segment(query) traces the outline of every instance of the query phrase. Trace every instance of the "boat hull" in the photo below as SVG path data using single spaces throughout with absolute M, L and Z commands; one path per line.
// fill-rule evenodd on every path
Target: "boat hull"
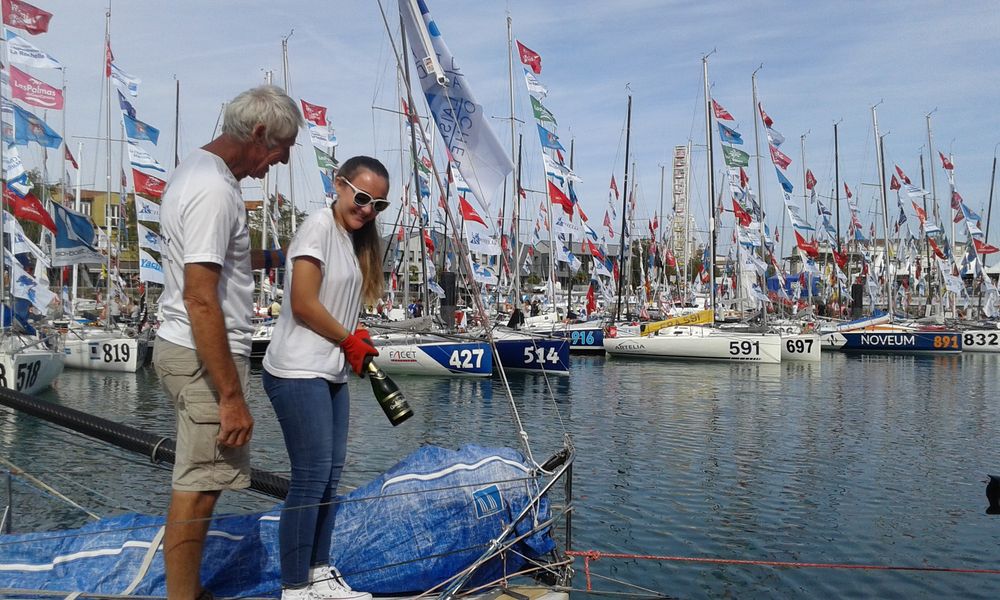
M 782 338 L 777 334 L 752 334 L 726 333 L 715 331 L 698 331 L 697 327 L 689 331 L 671 329 L 649 337 L 605 338 L 604 345 L 606 352 L 613 356 L 621 356 L 675 360 L 698 360 L 752 362 L 775 364 L 781 362 L 782 354 Z
M 570 342 L 562 340 L 525 336 L 523 337 L 508 337 L 495 340 L 495 359 L 507 370 L 547 373 L 565 375 L 569 375 L 569 352 Z
M 493 355 L 488 344 L 484 342 L 444 342 L 379 344 L 376 337 L 376 344 L 380 354 L 377 360 L 377 365 L 389 374 L 489 377 L 493 369 Z
M 76 337 L 71 336 L 66 339 L 64 350 L 66 367 L 72 368 L 121 372 L 135 372 L 145 364 L 150 351 L 146 340 L 127 336 L 107 335 Z
M 1000 353 L 1000 330 L 996 329 L 971 329 L 961 331 L 961 343 L 963 352 Z
M 849 353 L 916 354 L 953 354 L 962 352 L 962 334 L 954 331 L 935 331 L 931 332 L 915 331 L 900 332 L 884 331 L 872 331 L 868 332 L 842 332 L 830 334 L 830 343 L 839 350 Z
M 63 354 L 57 351 L 34 347 L 18 351 L 14 353 L 0 352 L 0 386 L 28 394 L 34 394 L 48 388 L 63 370 L 65 360 Z
M 584 327 L 575 327 L 571 325 L 563 329 L 557 329 L 552 331 L 552 336 L 558 339 L 564 339 L 569 341 L 569 351 L 572 353 L 587 354 L 597 354 L 604 353 L 604 332 L 602 327 L 592 325 Z
M 783 334 L 781 337 L 781 362 L 790 361 L 816 362 L 821 360 L 821 340 L 819 334 Z

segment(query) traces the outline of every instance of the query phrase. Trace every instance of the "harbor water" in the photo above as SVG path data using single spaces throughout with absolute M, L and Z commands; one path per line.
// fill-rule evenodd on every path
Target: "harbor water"
M 1000 419 L 994 387 L 1000 370 L 1000 356 L 973 354 L 933 357 L 854 357 L 833 353 L 818 362 L 769 365 L 666 362 L 573 356 L 570 377 L 509 374 L 519 419 L 539 463 L 559 448 L 567 432 L 575 443 L 573 549 L 662 557 L 596 560 L 590 563 L 591 585 L 598 590 L 687 598 L 998 598 L 1000 575 L 879 568 L 884 567 L 996 569 L 1000 555 L 1000 516 L 986 515 L 985 474 L 1000 472 Z M 423 443 L 452 447 L 468 444 L 520 446 L 518 428 L 500 378 L 482 379 L 396 377 L 416 415 L 398 428 L 391 427 L 374 400 L 367 382 L 353 381 L 349 453 L 343 484 L 356 487 Z M 95 513 L 130 511 L 163 514 L 169 492 L 169 471 L 142 458 L 0 408 L 0 454 Z M 151 368 L 135 374 L 67 370 L 43 398 L 172 437 L 173 413 Z M 88 517 L 50 495 L 15 479 L 13 525 L 18 532 L 81 526 Z M 256 468 L 287 473 L 287 460 L 277 423 L 255 372 L 249 398 L 256 423 L 252 449 Z M 249 494 L 224 493 L 219 512 L 239 512 L 272 506 L 273 500 Z M 583 560 L 577 559 L 574 588 L 586 588 Z M 804 564 L 781 567 L 725 561 L 777 561 Z M 662 558 L 722 559 L 718 562 L 687 562 Z M 867 566 L 871 569 L 825 568 L 821 565 Z

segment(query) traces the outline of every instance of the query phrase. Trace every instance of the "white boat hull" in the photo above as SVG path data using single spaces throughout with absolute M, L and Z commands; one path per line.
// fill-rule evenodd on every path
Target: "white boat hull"
M 819 334 L 781 334 L 781 358 L 782 362 L 789 361 L 794 361 L 817 362 L 821 360 L 821 354 L 822 346 Z
M 970 329 L 960 331 L 962 350 L 964 352 L 996 353 L 1000 352 L 1000 330 L 996 329 Z
M 764 334 L 730 333 L 702 327 L 676 327 L 661 331 L 649 337 L 604 338 L 605 351 L 612 356 L 622 356 L 678 360 L 708 360 L 771 363 L 780 363 L 782 356 L 782 338 L 777 334 Z
M 0 351 L 0 386 L 28 394 L 34 394 L 48 388 L 57 377 L 62 373 L 64 366 L 64 355 L 58 351 L 36 346 L 14 352 L 6 350 Z
M 383 339 L 387 336 L 374 336 L 374 341 L 380 354 L 374 361 L 386 372 L 392 374 L 452 376 L 469 377 L 488 377 L 492 374 L 493 364 L 493 356 L 489 345 L 483 342 L 453 342 L 449 341 L 404 343 Z
M 90 333 L 79 335 L 70 332 L 67 337 L 64 350 L 66 366 L 72 368 L 121 372 L 135 372 L 145 364 L 149 348 L 148 342 L 144 339 L 107 333 Z

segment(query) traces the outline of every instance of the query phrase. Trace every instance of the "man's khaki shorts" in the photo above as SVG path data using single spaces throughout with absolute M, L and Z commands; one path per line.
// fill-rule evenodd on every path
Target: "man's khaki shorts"
M 250 466 L 249 443 L 236 449 L 217 443 L 220 426 L 218 394 L 195 350 L 157 338 L 154 347 L 154 366 L 163 387 L 175 405 L 177 426 L 176 455 L 172 479 L 174 491 L 211 491 L 248 488 L 250 484 Z M 240 379 L 242 388 L 246 391 L 250 368 L 248 357 L 233 355 L 234 360 Z

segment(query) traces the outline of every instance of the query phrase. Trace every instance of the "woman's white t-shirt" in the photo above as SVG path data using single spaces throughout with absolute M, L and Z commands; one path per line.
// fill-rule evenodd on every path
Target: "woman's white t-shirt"
M 336 222 L 332 208 L 321 210 L 309 216 L 300 226 L 287 252 L 286 275 L 281 313 L 273 332 L 262 366 L 272 375 L 285 378 L 311 378 L 318 377 L 339 383 L 347 382 L 349 369 L 339 345 L 296 320 L 291 309 L 291 293 L 294 259 L 298 257 L 313 257 L 321 263 L 322 280 L 319 291 L 319 300 L 336 320 L 351 333 L 356 329 L 360 317 L 362 276 L 354 249 L 351 235 Z

